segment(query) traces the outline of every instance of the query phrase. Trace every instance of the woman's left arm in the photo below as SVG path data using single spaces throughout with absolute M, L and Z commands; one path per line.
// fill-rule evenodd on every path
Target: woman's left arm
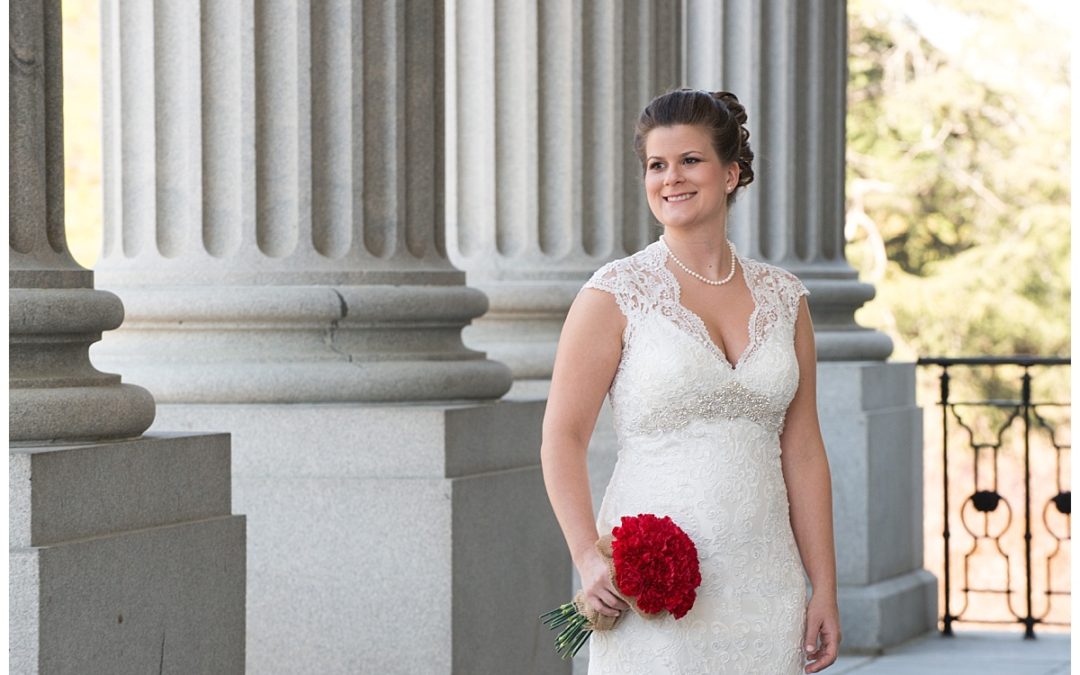
M 795 350 L 799 368 L 798 387 L 786 414 L 784 428 L 780 441 L 782 468 L 790 506 L 790 521 L 803 564 L 810 579 L 813 590 L 807 609 L 807 623 L 804 643 L 810 663 L 806 669 L 807 673 L 817 673 L 835 662 L 841 637 L 837 604 L 835 552 L 833 530 L 831 478 L 818 418 L 816 400 L 816 352 L 813 328 L 806 298 L 800 299 L 795 326 Z

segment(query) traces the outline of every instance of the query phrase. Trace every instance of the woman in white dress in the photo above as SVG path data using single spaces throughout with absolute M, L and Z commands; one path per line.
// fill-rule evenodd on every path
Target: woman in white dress
M 754 177 L 745 110 L 733 94 L 683 89 L 657 97 L 643 110 L 634 136 L 649 206 L 665 230 L 660 240 L 634 254 L 603 266 L 589 279 L 569 310 L 558 347 L 543 428 L 542 463 L 547 492 L 583 585 L 587 602 L 605 615 L 621 617 L 613 630 L 593 633 L 589 648 L 589 674 L 791 674 L 819 672 L 835 661 L 841 636 L 837 609 L 830 474 L 816 412 L 814 335 L 802 282 L 783 269 L 739 255 L 727 237 L 728 206 Z M 628 514 L 668 515 L 696 542 L 703 576 L 694 607 L 682 618 L 641 619 L 616 595 L 604 562 L 593 543 Z M 618 460 L 594 522 L 585 453 L 605 394 L 610 397 L 619 445 Z M 813 589 L 808 600 L 804 569 Z

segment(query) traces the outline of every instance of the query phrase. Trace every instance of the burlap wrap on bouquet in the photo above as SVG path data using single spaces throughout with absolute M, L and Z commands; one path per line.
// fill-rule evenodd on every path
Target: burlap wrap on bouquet
M 608 566 L 609 578 L 615 590 L 615 594 L 629 604 L 632 609 L 640 616 L 647 619 L 655 619 L 661 616 L 664 612 L 650 613 L 641 612 L 634 598 L 626 596 L 619 591 L 615 579 L 612 545 L 613 538 L 611 534 L 607 534 L 600 537 L 595 544 L 596 549 L 605 560 Z M 578 613 L 585 617 L 589 622 L 591 630 L 598 631 L 610 630 L 616 625 L 622 613 L 614 617 L 602 614 L 586 602 L 583 589 L 574 594 L 573 603 Z

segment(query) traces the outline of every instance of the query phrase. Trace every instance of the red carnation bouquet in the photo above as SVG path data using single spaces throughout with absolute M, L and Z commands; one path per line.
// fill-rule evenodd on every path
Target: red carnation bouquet
M 689 536 L 667 516 L 660 518 L 652 514 L 640 514 L 636 517 L 622 516 L 620 526 L 615 526 L 610 535 L 604 535 L 596 543 L 596 548 L 608 562 L 609 573 L 620 597 L 640 616 L 652 619 L 665 609 L 676 619 L 683 617 L 693 606 L 701 580 L 697 550 Z M 583 590 L 579 590 L 572 601 L 544 614 L 540 618 L 551 630 L 563 628 L 555 640 L 556 651 L 565 659 L 574 657 L 595 630 L 611 630 L 620 618 L 601 614 L 585 602 Z

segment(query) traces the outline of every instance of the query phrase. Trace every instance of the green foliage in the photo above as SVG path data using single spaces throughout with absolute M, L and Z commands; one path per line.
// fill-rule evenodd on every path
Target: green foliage
M 1063 355 L 1069 351 L 1069 214 L 1068 35 L 1064 28 L 1020 2 L 940 1 L 919 15 L 904 15 L 908 4 L 892 0 L 853 0 L 849 7 L 850 42 L 847 178 L 849 231 L 848 258 L 866 280 L 876 283 L 878 297 L 858 312 L 858 321 L 890 333 L 897 345 L 896 358 L 910 359 L 920 355 Z

